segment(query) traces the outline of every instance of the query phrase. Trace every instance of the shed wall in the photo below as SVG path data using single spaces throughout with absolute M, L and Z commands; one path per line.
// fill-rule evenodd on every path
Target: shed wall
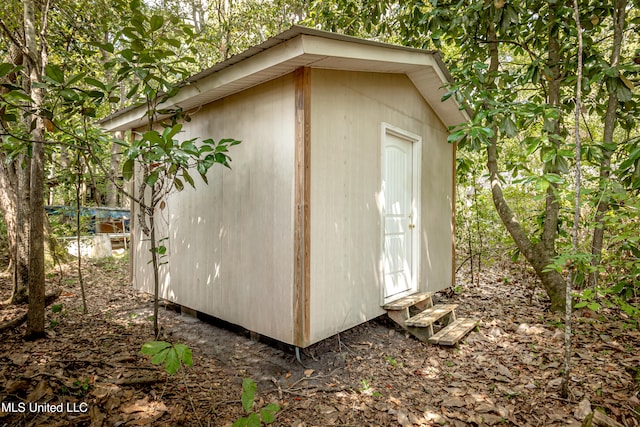
M 402 129 L 422 136 L 421 223 L 421 259 L 419 285 L 421 290 L 439 290 L 450 286 L 452 277 L 452 256 L 453 146 L 447 143 L 447 130 L 405 75 L 337 71 L 313 69 L 311 76 L 311 237 L 310 319 L 311 342 L 318 341 L 384 313 L 380 306 L 382 281 L 380 264 L 382 255 L 381 235 L 382 213 L 378 202 L 381 185 L 381 123 L 385 122 Z
M 169 237 L 167 265 L 163 267 L 161 297 L 290 344 L 293 338 L 293 244 L 294 82 L 291 74 L 207 105 L 194 113 L 191 122 L 184 124 L 184 131 L 178 137 L 183 140 L 195 137 L 221 139 L 229 136 L 243 142 L 230 150 L 232 171 L 217 165 L 208 172 L 208 186 L 195 175 L 196 191 L 189 188 L 168 197 L 167 208 L 161 212 L 161 227 Z M 136 287 L 152 292 L 152 278 L 147 265 L 149 254 L 138 237 L 136 256 Z

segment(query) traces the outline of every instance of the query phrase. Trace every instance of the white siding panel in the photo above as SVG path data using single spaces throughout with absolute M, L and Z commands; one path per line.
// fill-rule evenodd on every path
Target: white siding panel
M 381 175 L 381 123 L 385 122 L 415 134 L 422 136 L 422 217 L 420 290 L 436 290 L 445 288 L 451 284 L 451 253 L 452 147 L 446 142 L 447 130 L 405 75 L 349 72 L 313 69 L 311 95 L 311 258 L 311 341 L 315 342 L 384 313 L 381 307 L 381 213 L 378 203 Z
M 193 114 L 192 122 L 186 123 L 179 139 L 197 137 L 218 139 L 229 136 L 243 142 L 230 150 L 232 171 L 217 165 L 208 174 L 209 186 L 197 179 L 196 190 L 186 189 L 169 197 L 165 221 L 170 237 L 168 263 L 171 275 L 163 279 L 168 281 L 164 295 L 173 301 L 284 342 L 291 342 L 293 334 L 293 238 L 293 207 L 294 87 L 292 76 L 288 75 L 208 105 Z M 137 275 L 148 275 L 138 263 Z

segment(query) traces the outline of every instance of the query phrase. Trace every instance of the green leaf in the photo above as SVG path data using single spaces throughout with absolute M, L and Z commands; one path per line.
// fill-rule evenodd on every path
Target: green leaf
M 180 179 L 176 177 L 174 180 L 174 184 L 176 188 L 176 190 L 180 192 L 181 191 L 184 189 L 184 183 Z
M 114 45 L 111 43 L 106 43 L 94 42 L 89 43 L 93 46 L 98 47 L 98 48 L 107 51 L 105 52 L 113 53 L 114 51 Z
M 107 90 L 105 84 L 102 82 L 96 79 L 89 77 L 87 77 L 84 79 L 85 83 L 98 88 L 104 91 L 106 91 Z
M 249 413 L 254 405 L 254 400 L 257 389 L 256 383 L 250 378 L 244 378 L 243 380 L 242 387 L 243 391 L 241 399 L 243 408 L 244 408 L 245 412 Z
M 145 181 L 147 185 L 152 186 L 158 181 L 159 177 L 160 169 L 156 168 L 146 177 Z
M 261 427 L 261 421 L 259 416 L 255 413 L 251 413 L 248 417 L 247 422 L 247 427 Z
M 242 417 L 234 422 L 232 425 L 232 427 L 246 427 L 248 422 L 248 418 L 244 417 Z
M 153 15 L 150 20 L 150 24 L 151 30 L 152 32 L 157 30 L 161 28 L 164 23 L 164 20 L 162 16 L 157 15 Z
M 192 352 L 190 348 L 184 344 L 177 344 L 174 346 L 176 350 L 180 360 L 186 365 L 188 366 L 192 366 L 193 362 L 192 361 Z
M 185 181 L 193 188 L 195 188 L 195 184 L 193 179 L 185 168 L 182 171 L 182 175 Z
M 147 355 L 152 355 L 156 354 L 162 350 L 171 346 L 171 344 L 167 342 L 163 341 L 151 341 L 143 344 L 141 349 L 141 353 Z
M 13 90 L 8 93 L 5 97 L 9 99 L 13 99 L 26 101 L 27 102 L 32 103 L 34 102 L 32 98 L 25 93 L 20 89 L 21 90 Z
M 66 83 L 66 85 L 72 85 L 82 79 L 87 74 L 83 72 L 81 73 L 76 74 L 69 79 Z
M 169 349 L 165 362 L 165 370 L 169 375 L 173 375 L 179 370 L 180 366 L 180 360 L 177 353 L 175 346 Z
M 599 303 L 595 302 L 592 302 L 587 305 L 587 307 L 590 309 L 594 311 L 598 311 L 601 307 Z
M 574 306 L 574 308 L 581 308 L 586 307 L 589 303 L 585 301 L 583 301 L 576 303 Z
M 162 363 L 166 359 L 168 354 L 171 349 L 167 348 L 166 348 L 153 355 L 152 359 L 151 360 L 152 364 L 157 365 Z
M 136 93 L 138 92 L 139 84 L 140 83 L 136 83 L 129 91 L 126 95 L 126 98 L 133 98 Z
M 66 88 L 64 89 L 63 89 L 59 92 L 62 97 L 68 101 L 76 101 L 80 100 L 80 97 L 74 90 Z
M 450 91 L 449 91 L 442 96 L 441 101 L 442 102 L 446 101 L 448 99 L 456 93 L 456 90 L 452 90 Z
M 151 142 L 152 144 L 161 145 L 164 143 L 162 136 L 157 132 L 157 131 L 153 130 L 152 131 L 148 131 L 143 133 L 142 135 L 142 139 Z
M 560 184 L 564 183 L 564 181 L 563 177 L 557 174 L 556 174 L 549 173 L 544 175 L 544 179 L 549 182 L 556 184 Z
M 182 143 L 181 148 L 184 151 L 189 154 L 194 156 L 198 156 L 199 152 L 197 146 L 190 140 Z
M 172 139 L 176 134 L 180 132 L 183 126 L 183 125 L 179 123 L 175 125 L 174 126 L 165 128 L 163 132 L 163 138 L 166 140 Z
M 45 75 L 54 81 L 61 84 L 64 83 L 64 74 L 60 67 L 56 66 L 58 65 L 52 65 L 50 64 L 45 67 Z
M 202 176 L 206 175 L 207 171 L 207 166 L 208 162 L 203 161 L 199 161 L 197 165 L 197 169 L 198 173 Z
M 14 69 L 14 65 L 13 64 L 5 63 L 0 63 L 0 78 L 1 78 L 8 74 Z
M 133 173 L 134 169 L 135 161 L 134 159 L 127 159 L 124 164 L 123 167 L 123 179 L 127 181 L 131 180 Z
M 447 141 L 449 143 L 455 143 L 459 141 L 465 137 L 466 135 L 466 131 L 462 129 L 461 129 L 452 133 L 448 136 Z
M 275 415 L 280 409 L 280 407 L 276 404 L 272 404 L 274 403 L 268 405 L 260 410 L 260 415 L 263 422 L 267 424 L 272 423 L 273 423 L 275 419 Z
M 223 145 L 232 145 L 230 146 L 236 145 L 241 143 L 241 141 L 233 139 L 234 138 L 222 138 L 218 143 L 218 144 Z

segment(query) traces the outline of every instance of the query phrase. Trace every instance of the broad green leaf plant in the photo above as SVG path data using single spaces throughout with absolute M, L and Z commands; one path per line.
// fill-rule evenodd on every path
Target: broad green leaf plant
M 233 427 L 259 427 L 265 424 L 272 424 L 275 420 L 275 416 L 280 410 L 279 404 L 271 403 L 266 405 L 258 410 L 254 410 L 255 404 L 255 398 L 257 391 L 257 384 L 250 378 L 244 378 L 242 385 L 242 393 L 241 400 L 243 408 L 247 416 L 239 419 L 233 423 Z
M 192 366 L 193 362 L 192 357 L 192 352 L 188 346 L 180 343 L 174 344 L 164 341 L 151 341 L 143 344 L 143 345 L 140 351 L 142 354 L 152 356 L 151 360 L 152 364 L 157 365 L 164 364 L 164 368 L 168 375 L 172 375 L 176 374 L 182 366 Z

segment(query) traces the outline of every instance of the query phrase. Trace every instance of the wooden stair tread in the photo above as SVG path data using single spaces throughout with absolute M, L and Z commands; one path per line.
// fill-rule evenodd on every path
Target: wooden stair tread
M 384 305 L 383 308 L 387 310 L 402 310 L 421 302 L 431 298 L 435 292 L 422 292 L 409 295 L 400 299 Z
M 428 327 L 441 318 L 450 314 L 457 308 L 457 304 L 438 304 L 423 311 L 415 316 L 414 316 L 405 321 L 406 326 L 423 327 Z
M 459 318 L 439 331 L 428 339 L 429 343 L 451 346 L 455 345 L 469 332 L 477 325 L 477 319 L 469 318 Z

